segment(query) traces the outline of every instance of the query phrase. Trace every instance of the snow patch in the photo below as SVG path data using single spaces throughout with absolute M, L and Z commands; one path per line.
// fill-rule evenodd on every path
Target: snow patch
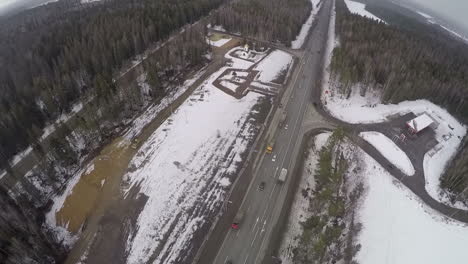
M 404 173 L 409 176 L 414 175 L 415 171 L 413 166 L 410 160 L 404 151 L 403 151 L 390 139 L 381 133 L 372 131 L 373 132 L 361 132 L 359 135 L 365 140 L 377 149 L 383 156 Z
M 281 72 L 288 69 L 292 63 L 293 59 L 291 55 L 283 51 L 277 50 L 272 52 L 257 65 L 254 69 L 260 71 L 259 76 L 256 78 L 260 81 L 265 82 L 271 82 L 275 80 Z
M 395 179 L 379 164 L 360 149 L 367 165 L 363 173 L 368 184 L 368 191 L 360 211 L 360 219 L 364 226 L 358 239 L 362 246 L 357 255 L 358 262 L 362 264 L 387 263 L 423 263 L 428 264 L 451 263 L 458 263 L 462 260 L 468 258 L 466 247 L 468 243 L 468 226 L 446 218 L 433 210 L 420 201 L 413 193 Z
M 374 15 L 366 10 L 365 11 L 365 7 L 366 5 L 362 3 L 356 2 L 349 0 L 345 0 L 345 2 L 348 8 L 351 13 L 359 15 L 365 17 L 375 20 L 379 21 L 377 22 L 382 22 L 386 23 L 386 22 Z
M 327 133 L 322 133 L 317 135 L 315 138 L 315 146 L 316 150 L 321 150 L 325 145 L 332 134 L 331 132 L 325 132 Z
M 301 29 L 295 40 L 291 42 L 291 48 L 294 49 L 300 49 L 304 43 L 307 36 L 313 23 L 315 17 L 321 7 L 321 0 L 311 0 L 312 5 L 312 9 L 310 14 L 308 18 L 301 28 Z
M 87 175 L 91 173 L 93 170 L 94 172 L 94 163 L 91 163 L 87 168 L 85 172 L 85 175 Z
M 210 45 L 217 47 L 221 47 L 230 41 L 233 38 L 222 38 L 216 41 L 213 41 L 208 38 L 207 39 L 207 43 Z

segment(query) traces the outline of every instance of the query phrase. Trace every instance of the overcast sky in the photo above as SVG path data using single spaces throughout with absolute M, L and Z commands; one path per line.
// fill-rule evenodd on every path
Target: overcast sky
M 456 26 L 460 27 L 465 31 L 465 35 L 468 34 L 468 0 L 395 0 L 405 3 L 412 3 L 423 7 L 429 9 L 434 13 L 442 17 L 452 23 L 456 23 Z M 0 0 L 0 15 L 6 11 L 6 9 L 9 9 L 15 6 L 22 8 L 29 8 L 33 6 L 37 6 L 38 4 L 50 1 L 51 0 Z

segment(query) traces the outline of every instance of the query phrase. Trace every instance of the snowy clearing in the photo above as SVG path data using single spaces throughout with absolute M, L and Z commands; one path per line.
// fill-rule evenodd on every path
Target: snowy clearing
M 468 243 L 468 226 L 459 223 L 448 219 L 424 205 L 411 191 L 397 181 L 383 168 L 367 154 L 360 150 L 367 164 L 363 173 L 368 185 L 368 190 L 360 212 L 360 219 L 363 224 L 363 228 L 359 237 L 362 247 L 357 256 L 358 262 L 362 264 L 389 263 L 422 263 L 429 264 L 452 263 L 459 263 L 468 258 L 466 247 Z
M 326 143 L 331 135 L 329 131 L 328 133 L 321 133 L 314 138 L 314 151 L 311 151 L 305 161 L 305 165 L 299 185 L 299 189 L 295 194 L 290 214 L 287 223 L 279 251 L 279 256 L 281 259 L 283 264 L 293 264 L 293 249 L 297 247 L 298 242 L 298 238 L 303 232 L 303 227 L 301 223 L 311 216 L 311 212 L 309 212 L 309 196 L 304 196 L 301 190 L 310 188 L 313 189 L 315 185 L 315 178 L 314 180 L 316 166 L 319 158 L 319 152 Z
M 271 82 L 275 80 L 283 71 L 288 70 L 292 63 L 293 59 L 291 55 L 285 52 L 278 50 L 272 52 L 257 65 L 256 64 L 255 70 L 261 71 L 257 77 L 258 80 L 264 82 Z
M 415 171 L 413 166 L 411 162 L 406 153 L 401 150 L 392 140 L 381 133 L 372 131 L 373 132 L 361 132 L 359 135 L 365 140 L 377 149 L 383 156 L 404 173 L 409 176 L 414 175 Z
M 221 47 L 230 41 L 233 38 L 222 38 L 218 40 L 214 41 L 213 41 L 208 38 L 207 39 L 207 43 L 210 45 L 217 47 Z
M 133 120 L 132 124 L 129 129 L 125 132 L 124 137 L 128 140 L 130 140 L 139 134 L 143 128 L 151 122 L 161 111 L 167 107 L 183 94 L 192 84 L 202 76 L 206 69 L 204 68 L 194 74 L 192 78 L 188 79 L 180 86 L 175 87 L 171 89 L 167 95 L 163 98 L 161 100 L 158 104 L 154 104 L 149 107 L 144 113 Z M 146 85 L 146 78 L 144 78 L 139 82 L 139 86 Z
M 205 223 L 207 214 L 216 212 L 221 204 L 231 182 L 229 178 L 237 171 L 242 154 L 246 151 L 248 143 L 254 139 L 255 131 L 250 114 L 261 96 L 252 92 L 239 100 L 226 94 L 211 84 L 228 68 L 224 67 L 211 76 L 180 106 L 178 110 L 155 131 L 133 159 L 130 166 L 135 169 L 125 175 L 125 180 L 130 184 L 126 191 L 135 186 L 140 187 L 140 192 L 149 198 L 139 216 L 135 234 L 127 241 L 128 263 L 145 263 L 158 248 L 159 252 L 154 263 L 175 263 L 183 252 L 190 249 L 190 243 L 193 236 Z M 246 69 L 253 64 L 225 55 L 232 59 L 234 68 Z
M 356 2 L 349 0 L 345 0 L 345 2 L 350 12 L 365 17 L 376 20 L 380 22 L 384 22 L 385 24 L 385 21 L 384 21 L 366 10 L 365 11 L 365 6 L 367 5 L 357 2 Z
M 314 20 L 315 16 L 321 8 L 321 3 L 319 7 L 318 4 L 322 1 L 320 0 L 311 0 L 312 6 L 312 8 L 311 13 L 306 21 L 301 28 L 301 29 L 295 40 L 291 42 L 291 48 L 294 49 L 300 49 L 304 43 L 307 36 Z

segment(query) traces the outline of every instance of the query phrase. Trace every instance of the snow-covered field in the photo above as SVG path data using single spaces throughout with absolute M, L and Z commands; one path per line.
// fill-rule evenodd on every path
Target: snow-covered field
M 233 175 L 238 168 L 242 153 L 246 151 L 247 146 L 254 138 L 254 129 L 250 114 L 261 96 L 251 92 L 240 100 L 233 98 L 213 86 L 212 82 L 228 68 L 224 67 L 210 76 L 178 110 L 151 135 L 131 162 L 132 171 L 124 177 L 128 185 L 125 191 L 138 186 L 141 193 L 149 198 L 139 216 L 135 233 L 127 242 L 128 263 L 145 263 L 158 248 L 158 253 L 154 263 L 174 263 L 185 250 L 189 250 L 193 234 L 206 222 L 206 214 L 215 212 L 224 200 Z M 253 64 L 228 56 L 233 60 L 233 68 L 246 69 Z
M 383 156 L 404 173 L 409 176 L 414 175 L 415 171 L 413 166 L 411 162 L 406 153 L 401 150 L 392 140 L 381 133 L 373 131 L 369 132 L 361 132 L 360 135 L 361 137 L 376 148 Z
M 295 40 L 291 42 L 291 48 L 294 49 L 300 49 L 304 43 L 307 36 L 314 20 L 315 16 L 318 12 L 320 9 L 322 5 L 317 6 L 320 2 L 320 0 L 311 0 L 312 6 L 312 8 L 311 13 L 306 21 L 301 28 L 301 29 Z
M 287 53 L 280 50 L 276 50 L 272 52 L 258 64 L 256 65 L 254 69 L 260 71 L 259 75 L 257 76 L 257 80 L 264 82 L 270 82 L 274 81 L 281 72 L 288 69 L 292 64 L 293 59 L 291 55 Z
M 468 256 L 466 248 L 468 244 L 468 226 L 459 223 L 446 218 L 426 206 L 409 190 L 397 181 L 373 159 L 361 150 L 367 165 L 364 169 L 363 175 L 367 181 L 368 189 L 360 213 L 360 220 L 364 226 L 358 239 L 362 246 L 357 256 L 358 262 L 362 264 L 389 263 L 399 264 L 414 263 L 436 264 L 445 263 L 464 263 Z
M 366 10 L 365 9 L 365 4 L 349 0 L 345 0 L 345 2 L 347 6 L 351 13 L 357 14 L 361 16 L 376 20 L 382 22 L 386 22 Z
M 299 189 L 296 193 L 293 202 L 285 231 L 281 244 L 279 252 L 279 256 L 281 259 L 283 264 L 293 264 L 293 254 L 292 250 L 297 247 L 298 242 L 298 238 L 303 232 L 303 226 L 300 224 L 312 215 L 309 211 L 309 196 L 304 196 L 301 190 L 306 189 L 312 190 L 315 185 L 315 178 L 314 180 L 316 166 L 319 158 L 319 151 L 326 143 L 331 134 L 332 133 L 321 133 L 314 138 L 315 150 L 310 152 L 305 162 L 305 165 L 299 185 Z

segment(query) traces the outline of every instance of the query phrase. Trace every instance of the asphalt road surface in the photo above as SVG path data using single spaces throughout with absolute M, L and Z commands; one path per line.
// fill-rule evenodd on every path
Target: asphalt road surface
M 288 104 L 284 106 L 287 116 L 286 120 L 276 133 L 274 150 L 272 154 L 266 154 L 245 196 L 239 211 L 244 212 L 244 217 L 238 230 L 231 229 L 226 236 L 213 263 L 224 263 L 229 262 L 245 264 L 261 263 L 265 255 L 265 249 L 281 210 L 284 202 L 288 185 L 292 181 L 289 172 L 285 183 L 278 182 L 278 177 L 282 168 L 286 168 L 290 173 L 301 141 L 304 116 L 306 109 L 310 109 L 311 101 L 311 84 L 316 83 L 317 72 L 321 72 L 322 56 L 325 51 L 332 1 L 324 1 L 322 9 L 317 16 L 318 21 L 306 43 L 304 56 L 299 60 L 298 73 L 291 83 L 293 90 Z M 260 182 L 265 182 L 265 190 L 259 190 Z

